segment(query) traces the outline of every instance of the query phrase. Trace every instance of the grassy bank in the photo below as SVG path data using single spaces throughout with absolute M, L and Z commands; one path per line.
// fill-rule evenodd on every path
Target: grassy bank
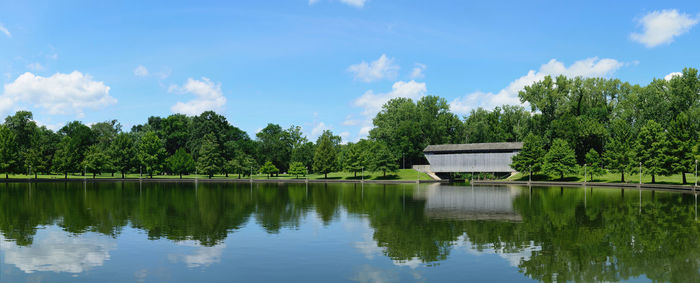
M 639 174 L 625 174 L 625 182 L 621 182 L 621 175 L 618 173 L 607 173 L 600 176 L 594 176 L 593 181 L 591 181 L 589 176 L 587 181 L 590 182 L 613 183 L 639 183 Z M 567 175 L 563 180 L 558 178 L 545 175 L 533 175 L 532 181 L 556 181 L 579 182 L 585 181 L 582 175 Z M 656 184 L 671 184 L 682 185 L 682 176 L 678 174 L 667 176 L 656 176 Z M 518 173 L 506 180 L 510 181 L 528 181 L 528 174 L 525 174 Z M 695 174 L 686 174 L 687 184 L 692 185 L 695 181 Z M 642 183 L 651 184 L 651 176 L 642 174 Z
M 364 178 L 364 180 L 387 180 L 414 181 L 418 178 L 421 180 L 432 180 L 429 176 L 424 173 L 419 172 L 412 169 L 401 169 L 395 173 L 389 173 L 385 176 L 380 172 L 365 172 L 364 176 L 360 173 L 356 175 L 350 172 L 337 172 L 329 173 L 327 179 L 332 180 L 360 180 Z M 313 180 L 320 180 L 324 179 L 324 174 L 310 174 L 306 176 L 296 176 L 284 174 L 277 176 L 270 177 L 263 174 L 253 175 L 253 179 L 276 179 L 280 180 L 291 179 L 303 179 L 307 178 Z M 65 175 L 49 175 L 39 174 L 36 178 L 43 179 L 63 179 Z M 10 174 L 8 178 L 21 179 L 34 178 L 34 175 L 18 174 Z M 121 178 L 121 174 L 104 173 L 94 178 Z M 178 179 L 179 175 L 154 175 L 153 179 Z M 74 179 L 92 178 L 92 173 L 85 176 L 78 174 L 69 174 L 67 178 Z M 195 179 L 193 178 L 205 179 L 209 177 L 205 175 L 192 175 L 183 175 L 182 179 Z M 237 179 L 238 175 L 230 174 L 228 178 L 223 175 L 215 175 L 213 179 Z M 127 174 L 125 178 L 134 179 L 138 179 L 140 174 Z M 140 178 L 149 178 L 144 173 Z M 248 176 L 241 176 L 242 179 L 248 179 Z M 0 178 L 5 178 L 3 173 Z

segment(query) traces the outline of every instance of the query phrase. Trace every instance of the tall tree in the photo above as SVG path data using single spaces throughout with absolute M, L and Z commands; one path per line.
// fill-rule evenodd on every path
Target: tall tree
M 427 143 L 424 139 L 423 129 L 421 127 L 416 104 L 411 99 L 400 97 L 389 100 L 382 108 L 373 120 L 374 128 L 370 130 L 369 135 L 370 139 L 381 141 L 386 144 L 393 155 L 398 157 L 400 165 L 408 164 L 421 163 L 424 161 L 423 150 Z
M 56 153 L 54 154 L 53 165 L 53 171 L 64 173 L 64 178 L 67 179 L 68 172 L 73 172 L 77 169 L 79 162 L 79 158 L 76 152 L 76 143 L 71 140 L 73 139 L 69 136 L 63 136 L 63 137 L 57 146 Z
M 587 168 L 584 169 L 584 181 L 587 176 L 585 175 L 590 175 L 590 181 L 593 181 L 594 176 L 600 176 L 605 174 L 605 170 L 602 167 L 601 157 L 595 149 L 591 149 L 586 155 L 585 162 Z
M 689 115 L 682 111 L 675 119 L 671 121 L 668 131 L 668 139 L 670 144 L 671 162 L 671 172 L 676 172 L 681 174 L 683 184 L 687 184 L 686 173 L 694 171 L 694 158 L 692 150 L 697 138 L 696 134 L 698 129 L 694 129 L 694 125 L 690 120 Z
M 512 157 L 511 167 L 520 172 L 528 172 L 528 173 L 532 179 L 532 174 L 541 171 L 544 161 L 544 157 L 546 153 L 543 147 L 544 143 L 542 139 L 532 133 L 530 133 L 524 138 L 522 150 L 516 155 Z
M 95 143 L 95 134 L 90 128 L 83 124 L 79 120 L 70 122 L 59 130 L 58 133 L 63 136 L 68 136 L 72 139 L 69 140 L 73 143 L 71 146 L 74 150 L 76 164 L 74 165 L 78 166 L 83 160 L 88 148 Z
M 344 170 L 354 173 L 354 177 L 356 177 L 358 172 L 362 170 L 366 166 L 366 162 L 365 158 L 366 156 L 363 151 L 364 149 L 360 146 L 363 144 L 355 143 L 348 143 L 346 148 L 344 151 L 344 162 L 343 164 Z
M 670 144 L 667 138 L 667 136 L 661 125 L 653 120 L 649 120 L 641 129 L 637 138 L 636 148 L 635 149 L 637 161 L 642 163 L 644 168 L 644 172 L 652 176 L 652 183 L 655 183 L 655 177 L 658 175 L 669 175 L 671 172 L 671 166 L 673 159 L 670 148 Z
M 109 152 L 110 157 L 112 161 L 112 164 L 116 170 L 120 172 L 123 178 L 125 178 L 125 174 L 129 172 L 133 168 L 137 162 L 137 150 L 133 139 L 131 135 L 126 133 L 119 133 L 111 144 Z
M 109 157 L 99 144 L 96 144 L 89 147 L 86 153 L 82 164 L 85 169 L 85 171 L 93 173 L 93 180 L 96 176 L 96 174 L 100 174 L 106 169 L 110 167 L 109 161 L 110 161 Z
M 610 135 L 606 144 L 603 156 L 608 168 L 613 172 L 620 173 L 621 175 L 621 182 L 625 182 L 625 172 L 629 169 L 632 164 L 633 154 L 632 148 L 634 147 L 632 128 L 628 122 L 621 119 L 614 119 L 610 125 Z
M 331 131 L 325 130 L 322 135 L 318 138 L 317 142 L 316 149 L 314 156 L 314 162 L 313 167 L 314 171 L 319 173 L 324 174 L 324 178 L 327 178 L 327 174 L 336 170 L 337 164 L 337 152 L 336 145 L 333 141 L 333 135 Z
M 557 175 L 563 180 L 565 174 L 576 173 L 576 160 L 574 152 L 564 140 L 560 139 L 555 139 L 552 144 L 552 145 L 544 158 L 544 163 L 543 170 L 548 173 L 553 173 Z
M 18 145 L 16 141 L 16 136 L 11 129 L 4 125 L 0 125 L 0 170 L 5 173 L 6 179 L 9 178 L 8 173 L 16 170 L 15 167 L 18 157 Z
M 182 175 L 189 173 L 195 170 L 195 162 L 193 158 L 190 154 L 186 152 L 184 148 L 180 148 L 171 156 L 166 160 L 169 168 L 174 174 L 178 174 L 180 179 L 182 179 Z
M 165 151 L 162 140 L 158 137 L 154 131 L 149 131 L 144 134 L 138 144 L 138 150 L 137 154 L 140 164 L 149 176 L 151 179 L 154 173 L 161 170 L 165 156 Z
M 219 146 L 217 142 L 214 134 L 207 134 L 202 140 L 201 146 L 199 150 L 200 155 L 197 163 L 198 171 L 207 174 L 210 179 L 214 176 L 213 175 L 222 171 L 223 159 L 221 155 Z
M 25 155 L 27 165 L 31 167 L 30 170 L 37 177 L 38 172 L 49 173 L 52 165 L 53 156 L 56 150 L 56 146 L 60 140 L 59 136 L 55 134 L 50 130 L 43 126 L 36 130 L 31 139 L 31 144 Z
M 398 166 L 396 162 L 396 157 L 390 152 L 388 148 L 384 143 L 380 142 L 374 142 L 371 147 L 370 166 L 370 170 L 376 172 L 383 172 L 383 176 L 386 177 L 386 172 L 398 172 Z
M 285 172 L 290 161 L 292 150 L 292 141 L 290 137 L 290 132 L 283 130 L 278 124 L 269 124 L 255 135 L 259 142 L 258 155 L 257 157 L 259 161 L 270 161 L 279 169 L 283 172 Z

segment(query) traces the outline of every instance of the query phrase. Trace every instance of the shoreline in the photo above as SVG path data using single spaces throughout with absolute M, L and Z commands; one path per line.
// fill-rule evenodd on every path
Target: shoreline
M 382 184 L 404 184 L 427 183 L 449 183 L 449 180 L 359 180 L 325 179 L 234 179 L 201 179 L 185 178 L 181 179 L 175 178 L 123 178 L 95 178 L 97 179 L 88 178 L 82 179 L 76 178 L 62 179 L 64 178 L 48 179 L 41 179 L 12 178 L 8 179 L 0 179 L 0 183 L 51 183 L 74 182 L 85 182 L 89 183 L 110 182 L 140 182 L 155 183 L 159 182 L 164 183 L 193 183 L 197 182 L 208 183 L 359 183 Z
M 547 186 L 587 187 L 594 187 L 617 188 L 623 189 L 630 188 L 630 189 L 639 188 L 649 190 L 668 190 L 688 192 L 700 191 L 700 186 L 694 188 L 694 184 L 683 185 L 669 184 L 654 184 L 644 183 L 640 184 L 628 183 L 616 183 L 594 182 L 568 182 L 546 181 L 503 181 L 473 180 L 471 183 L 475 185 L 502 185 Z

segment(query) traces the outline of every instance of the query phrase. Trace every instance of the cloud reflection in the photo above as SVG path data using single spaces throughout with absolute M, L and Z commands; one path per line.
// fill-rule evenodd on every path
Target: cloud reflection
M 111 238 L 91 233 L 87 233 L 76 236 L 62 231 L 55 231 L 39 230 L 32 246 L 19 246 L 14 242 L 6 239 L 0 234 L 0 249 L 4 254 L 4 263 L 14 265 L 25 273 L 42 272 L 42 271 L 76 273 L 81 273 L 95 267 L 102 266 L 110 257 L 109 252 L 116 248 L 116 242 Z

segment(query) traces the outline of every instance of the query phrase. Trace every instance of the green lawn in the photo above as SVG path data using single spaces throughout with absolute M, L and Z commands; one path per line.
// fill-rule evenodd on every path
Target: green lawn
M 412 169 L 400 169 L 395 173 L 388 173 L 385 178 L 381 172 L 365 172 L 364 177 L 365 180 L 404 180 L 415 181 L 417 177 L 421 180 L 433 180 L 429 176 L 424 173 L 419 172 Z M 328 174 L 328 179 L 333 180 L 362 180 L 361 173 L 358 173 L 356 178 L 351 172 L 335 172 Z M 284 174 L 271 178 L 266 175 L 261 174 L 253 175 L 253 179 L 273 179 L 277 180 L 294 179 L 304 179 L 307 177 L 301 176 L 295 176 Z M 63 179 L 65 175 L 46 175 L 40 174 L 37 178 L 44 179 Z M 92 174 L 88 174 L 84 177 L 79 174 L 69 174 L 67 178 L 74 179 L 92 178 Z M 153 178 L 158 179 L 176 179 L 180 176 L 174 175 L 154 175 Z M 121 174 L 114 173 L 114 177 L 109 173 L 95 176 L 97 178 L 121 178 Z M 25 174 L 10 174 L 9 177 L 14 178 L 25 179 L 30 177 L 34 179 L 34 176 L 29 176 Z M 183 178 L 191 179 L 194 178 L 205 179 L 209 177 L 205 175 L 193 175 L 183 175 Z M 309 174 L 308 178 L 313 180 L 324 179 L 324 174 Z M 126 177 L 132 179 L 138 179 L 140 174 L 127 174 Z M 216 175 L 212 178 L 219 179 L 226 179 L 225 175 Z M 239 176 L 230 174 L 228 179 L 237 179 Z M 141 178 L 149 178 L 145 174 Z M 242 177 L 244 179 L 248 179 L 248 176 Z M 3 173 L 0 178 L 5 178 Z
M 593 182 L 617 183 L 621 183 L 621 175 L 618 173 L 607 173 L 604 175 L 594 177 Z M 682 184 L 682 178 L 680 174 L 675 174 L 668 176 L 656 176 L 656 184 Z M 558 177 L 553 177 L 545 175 L 533 175 L 533 181 L 559 181 Z M 625 183 L 639 183 L 639 174 L 633 174 L 625 174 Z M 563 181 L 578 182 L 583 182 L 583 175 L 566 175 Z M 519 181 L 527 181 L 529 177 L 525 174 L 518 173 L 506 180 Z M 694 184 L 695 180 L 695 174 L 686 174 L 687 184 Z M 651 176 L 642 174 L 642 183 L 651 183 Z M 590 175 L 589 178 L 589 183 L 590 182 Z

